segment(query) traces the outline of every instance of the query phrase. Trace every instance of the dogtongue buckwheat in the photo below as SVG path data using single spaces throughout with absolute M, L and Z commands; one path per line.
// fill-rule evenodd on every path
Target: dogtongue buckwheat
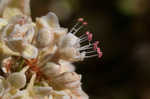
M 1 17 L 0 18 L 0 60 L 2 73 L 0 77 L 0 99 L 89 99 L 88 95 L 82 90 L 81 83 L 81 75 L 77 74 L 74 67 L 73 62 L 82 61 L 87 58 L 97 57 L 101 58 L 103 54 L 99 46 L 99 41 L 93 42 L 93 33 L 86 31 L 82 33 L 80 30 L 87 26 L 88 23 L 82 18 L 78 19 L 76 24 L 69 32 L 67 28 L 64 28 L 59 25 L 59 21 L 57 17 L 53 12 L 49 12 L 47 15 L 37 18 L 35 22 L 32 21 L 30 11 L 30 0 L 1 0 L 0 5 L 0 13 Z

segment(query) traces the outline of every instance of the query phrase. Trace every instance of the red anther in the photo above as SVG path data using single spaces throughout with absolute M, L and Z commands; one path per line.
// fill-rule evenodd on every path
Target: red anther
M 83 22 L 83 25 L 88 25 L 88 23 L 87 22 Z
M 99 42 L 100 41 L 96 41 L 93 45 L 95 46 L 93 46 L 95 51 L 96 50 L 97 50 Z
M 83 18 L 79 18 L 78 20 L 79 22 L 83 22 L 85 20 Z
M 88 35 L 88 41 L 91 41 L 93 37 L 93 34 L 91 33 L 89 34 Z
M 100 48 L 97 48 L 98 57 L 101 58 L 103 54 L 104 53 L 102 53 Z
M 89 35 L 91 33 L 88 31 L 87 30 L 86 35 Z
M 99 53 L 98 54 L 98 58 L 101 58 L 103 55 L 103 53 L 101 52 Z
M 97 48 L 97 53 L 100 53 L 101 51 L 101 49 L 99 48 Z

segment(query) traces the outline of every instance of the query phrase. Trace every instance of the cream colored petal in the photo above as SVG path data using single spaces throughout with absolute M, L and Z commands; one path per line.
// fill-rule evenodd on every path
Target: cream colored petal
M 29 43 L 31 43 L 34 37 L 35 33 L 35 28 L 33 24 L 26 24 L 25 27 L 27 27 L 27 31 L 24 37 L 25 40 Z
M 77 88 L 81 86 L 81 84 L 80 80 L 76 80 L 78 81 L 71 82 L 64 84 L 64 88 L 72 89 Z
M 61 66 L 61 71 L 64 72 L 74 72 L 75 70 L 75 66 L 71 63 L 67 61 L 63 60 L 60 60 L 59 62 Z
M 79 38 L 74 35 L 70 33 L 66 34 L 65 37 L 64 35 L 60 41 L 59 46 L 60 48 L 67 47 L 73 47 L 77 46 L 77 45 L 79 42 Z
M 22 52 L 21 53 L 22 56 L 27 59 L 33 59 L 37 58 L 38 54 L 38 49 L 32 45 L 30 44 L 26 44 Z
M 10 76 L 8 77 L 8 81 L 11 85 L 13 87 L 17 89 L 19 89 L 23 88 L 26 84 L 26 78 L 25 74 L 21 73 L 14 73 L 10 74 Z
M 46 77 L 54 77 L 61 74 L 61 67 L 58 65 L 54 63 L 50 62 L 48 62 L 42 69 L 43 72 Z
M 5 9 L 8 4 L 8 2 L 11 0 L 0 0 L 0 17 L 3 13 L 4 8 Z
M 4 43 L 0 42 L 0 60 L 8 56 L 14 55 L 15 56 L 19 56 L 21 54 L 14 52 L 7 47 Z
M 61 57 L 60 58 L 67 61 L 76 61 L 76 58 L 75 58 L 77 55 L 77 49 L 76 49 L 72 47 L 67 47 L 65 48 L 59 48 L 59 52 Z
M 89 96 L 83 91 L 81 87 L 75 89 L 74 90 L 73 88 L 72 93 L 77 96 L 78 96 L 78 99 L 89 99 Z
M 56 91 L 52 94 L 54 94 L 52 99 L 79 99 L 72 94 L 73 93 L 69 93 L 64 90 L 60 91 Z
M 5 8 L 4 12 L 3 13 L 3 18 L 7 20 L 8 21 L 13 17 L 19 15 L 23 15 L 23 14 L 19 9 L 15 8 Z
M 44 29 L 40 29 L 38 32 L 36 42 L 37 40 L 37 44 L 36 44 L 38 48 L 43 48 L 52 46 L 54 41 L 54 33 L 47 28 L 42 28 Z
M 53 12 L 49 12 L 47 15 L 40 18 L 37 18 L 36 21 L 38 28 L 45 27 L 53 29 L 54 28 L 59 28 L 60 27 L 59 22 L 57 17 Z
M 27 87 L 25 91 L 25 93 L 31 96 L 32 97 L 33 96 L 35 96 L 35 94 L 33 90 L 34 85 L 36 78 L 36 73 L 34 73 L 31 78 L 29 83 L 28 83 Z M 33 98 L 31 98 L 31 99 L 32 99 Z
M 22 52 L 25 47 L 25 46 L 24 42 L 22 38 L 13 38 L 9 40 L 6 40 L 5 42 L 9 49 L 10 48 L 12 50 L 16 52 L 20 52 L 18 53 Z
M 1 28 L 8 24 L 8 22 L 4 19 L 0 18 L 0 29 L 3 29 Z
M 22 56 L 27 59 L 33 59 L 37 57 L 38 53 L 38 49 L 32 45 L 30 44 L 29 44 L 22 39 L 20 38 L 13 38 L 13 39 L 6 41 L 7 46 L 12 50 L 21 54 L 21 56 Z
M 47 96 L 51 94 L 53 90 L 51 87 L 43 87 L 35 86 L 34 89 L 33 89 L 36 94 L 42 96 Z
M 1 0 L 0 5 L 1 16 L 3 14 L 8 7 L 10 10 L 9 12 L 15 13 L 17 16 L 19 14 L 20 16 L 20 12 L 24 14 L 25 15 L 31 16 L 30 15 L 30 0 Z M 7 14 L 6 12 L 5 15 Z
M 79 86 L 77 85 L 80 85 L 81 76 L 74 72 L 66 72 L 58 76 L 54 79 L 54 81 L 57 85 L 58 86 L 61 88 L 66 89 L 71 88 L 75 88 Z
M 57 44 L 58 44 L 58 43 L 62 37 L 66 34 L 67 34 L 68 30 L 67 28 L 58 28 L 54 30 L 53 31 L 55 36 L 55 40 Z

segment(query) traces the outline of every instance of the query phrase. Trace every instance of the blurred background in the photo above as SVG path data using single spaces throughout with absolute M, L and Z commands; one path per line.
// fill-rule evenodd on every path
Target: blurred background
M 61 26 L 71 28 L 76 22 L 76 18 L 82 17 L 86 19 L 89 24 L 86 28 L 86 30 L 90 30 L 94 35 L 94 40 L 99 40 L 104 56 L 100 59 L 97 58 L 87 59 L 83 62 L 75 63 L 77 70 L 77 72 L 83 75 L 83 88 L 89 95 L 91 99 L 150 99 L 150 0 L 31 0 L 32 15 L 34 20 L 36 16 L 37 17 L 47 14 L 50 10 L 56 13 L 60 20 Z M 105 49 L 103 48 L 105 44 Z

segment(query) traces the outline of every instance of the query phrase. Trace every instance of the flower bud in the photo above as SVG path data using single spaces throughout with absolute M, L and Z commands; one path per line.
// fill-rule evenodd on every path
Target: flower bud
M 67 61 L 61 60 L 59 62 L 61 66 L 61 71 L 64 72 L 74 72 L 75 70 L 75 66 L 71 63 Z
M 56 85 L 63 89 L 69 89 L 67 88 L 71 89 L 69 88 L 73 89 L 71 88 L 76 88 L 80 86 L 81 85 L 80 80 L 81 80 L 81 76 L 77 74 L 74 72 L 66 72 L 58 76 L 54 79 L 54 82 L 58 84 Z
M 49 77 L 53 77 L 59 75 L 61 73 L 60 68 L 60 66 L 54 63 L 50 62 L 46 64 L 42 69 L 43 72 L 44 70 L 43 74 L 44 72 L 45 76 Z
M 37 45 L 39 48 L 43 48 L 48 47 L 53 43 L 54 39 L 54 33 L 48 29 L 47 28 L 43 28 L 38 31 L 37 40 Z
M 25 72 L 28 68 L 29 67 L 25 67 L 21 72 L 16 72 L 9 75 L 8 80 L 12 87 L 17 88 L 15 89 L 20 89 L 24 87 L 26 84 L 26 77 Z

